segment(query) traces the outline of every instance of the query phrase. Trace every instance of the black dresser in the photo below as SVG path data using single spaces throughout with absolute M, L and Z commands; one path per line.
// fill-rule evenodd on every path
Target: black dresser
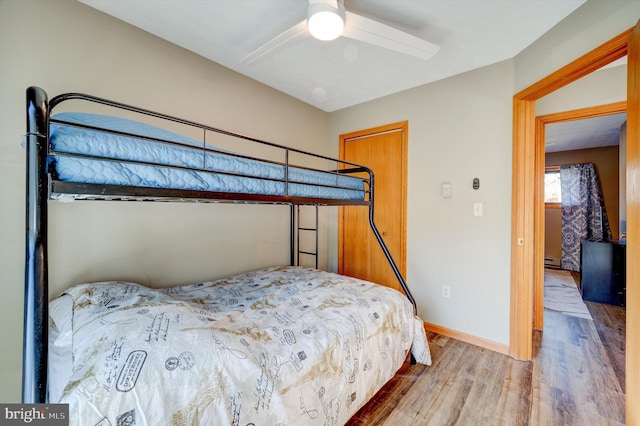
M 624 306 L 626 302 L 626 245 L 616 240 L 583 240 L 581 244 L 581 291 L 583 299 L 589 301 Z

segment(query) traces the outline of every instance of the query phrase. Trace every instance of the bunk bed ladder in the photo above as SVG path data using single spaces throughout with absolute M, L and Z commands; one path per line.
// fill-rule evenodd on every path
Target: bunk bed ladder
M 296 228 L 297 244 L 297 260 L 296 264 L 300 267 L 300 258 L 301 254 L 304 255 L 313 256 L 315 259 L 315 268 L 318 269 L 318 205 L 314 205 L 315 211 L 315 221 L 312 227 L 310 226 L 301 226 L 301 205 L 297 205 L 297 224 Z M 301 245 L 301 232 L 308 233 L 313 233 L 315 244 L 314 251 L 302 250 Z

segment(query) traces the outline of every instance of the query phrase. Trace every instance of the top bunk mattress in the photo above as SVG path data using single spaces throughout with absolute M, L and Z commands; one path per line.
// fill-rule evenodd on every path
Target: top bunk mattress
M 49 135 L 50 153 L 49 160 L 49 172 L 53 173 L 55 179 L 66 182 L 207 191 L 347 200 L 365 200 L 365 187 L 362 179 L 333 172 L 316 170 L 245 157 L 157 127 L 123 118 L 95 114 L 74 112 L 53 114 Z

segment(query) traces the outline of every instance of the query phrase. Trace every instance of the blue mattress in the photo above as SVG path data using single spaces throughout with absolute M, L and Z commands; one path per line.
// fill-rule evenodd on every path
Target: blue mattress
M 56 123 L 51 123 L 49 143 L 53 152 L 49 157 L 49 168 L 55 170 L 56 178 L 61 181 L 81 183 L 123 185 L 159 188 L 186 189 L 268 195 L 287 195 L 285 182 L 270 179 L 285 179 L 286 166 L 257 160 L 236 157 L 217 147 L 206 145 L 221 152 L 202 151 L 203 143 L 157 127 L 121 118 L 87 113 L 60 113 L 51 117 L 58 120 L 104 129 L 109 129 L 140 136 L 134 137 Z M 289 166 L 289 196 L 351 200 L 364 200 L 364 185 L 361 179 L 332 173 Z M 68 156 L 64 153 L 104 157 L 115 160 Z M 182 144 L 174 145 L 147 139 L 153 138 Z

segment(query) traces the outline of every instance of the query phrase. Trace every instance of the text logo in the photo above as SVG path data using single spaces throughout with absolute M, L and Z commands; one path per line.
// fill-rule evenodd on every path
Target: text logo
M 69 426 L 69 408 L 68 404 L 0 404 L 0 425 L 35 425 L 58 426 Z

